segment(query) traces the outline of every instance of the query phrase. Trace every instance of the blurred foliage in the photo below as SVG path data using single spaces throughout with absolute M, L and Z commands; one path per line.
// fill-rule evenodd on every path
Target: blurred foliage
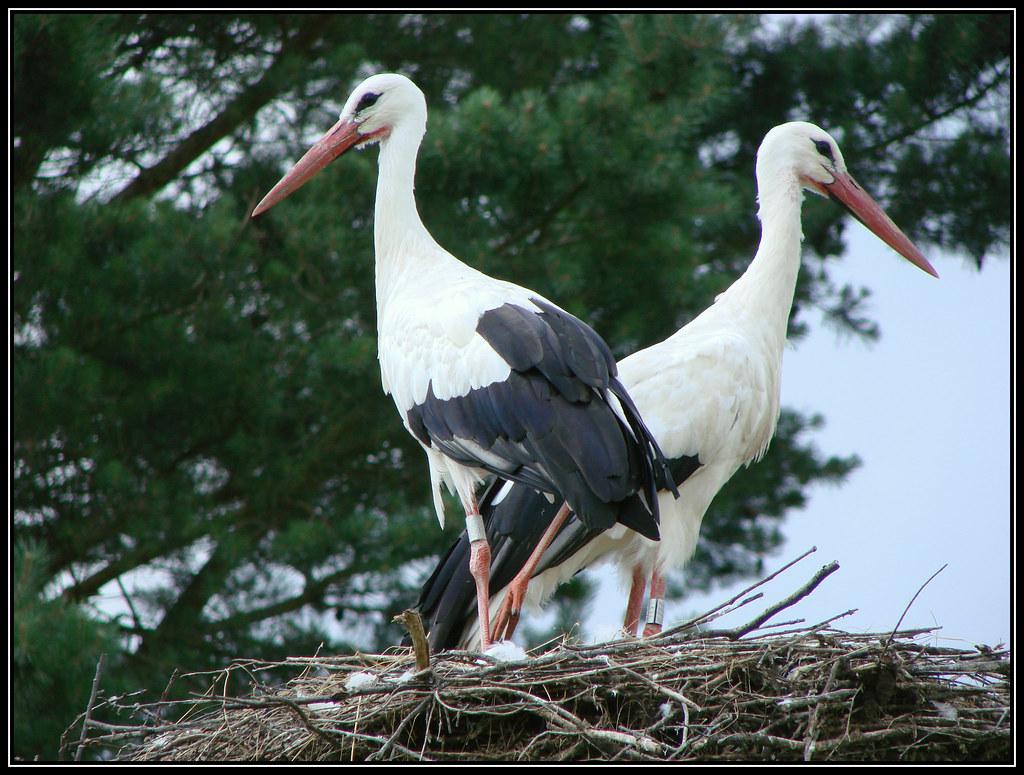
M 122 649 L 116 627 L 91 615 L 81 607 L 58 599 L 44 601 L 42 593 L 49 580 L 45 548 L 18 541 L 12 548 L 11 577 L 12 582 L 11 671 L 11 726 L 18 753 L 25 757 L 52 756 L 69 722 L 86 707 L 100 654 L 113 655 Z M 115 678 L 112 682 L 108 677 L 106 688 L 115 691 L 124 685 Z
M 146 687 L 160 695 L 173 669 L 200 670 L 240 655 L 269 659 L 327 649 L 379 648 L 397 639 L 390 617 L 410 603 L 437 553 L 461 527 L 434 528 L 424 461 L 380 387 L 376 358 L 371 232 L 376 152 L 350 155 L 256 224 L 247 215 L 284 170 L 332 122 L 354 84 L 370 73 L 394 69 L 412 76 L 427 94 L 431 117 L 419 164 L 416 195 L 424 221 L 442 245 L 481 270 L 535 288 L 595 325 L 620 356 L 664 338 L 699 312 L 746 267 L 758 240 L 752 162 L 761 137 L 775 123 L 805 117 L 834 132 L 853 171 L 914 239 L 967 254 L 978 266 L 1008 245 L 1012 197 L 1009 159 L 1011 31 L 1010 15 L 836 16 L 815 20 L 747 15 L 460 14 L 14 14 L 12 18 L 12 320 L 15 756 L 54 758 L 59 730 L 82 711 L 98 652 L 109 653 L 105 687 Z M 780 542 L 780 519 L 803 503 L 808 484 L 840 481 L 857 459 L 825 455 L 812 445 L 819 419 L 787 411 L 766 460 L 738 475 L 714 502 L 687 584 L 750 575 Z M 814 201 L 805 207 L 806 263 L 797 292 L 790 335 L 806 332 L 806 309 L 818 307 L 854 335 L 878 335 L 860 307 L 864 293 L 829 283 L 828 264 L 841 256 L 845 223 L 841 209 Z M 583 582 L 560 601 L 560 623 L 573 622 L 589 597 Z

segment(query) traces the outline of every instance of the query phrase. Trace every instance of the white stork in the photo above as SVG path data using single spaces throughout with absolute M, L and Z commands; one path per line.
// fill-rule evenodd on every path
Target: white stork
M 374 233 L 379 360 L 384 391 L 392 395 L 407 430 L 420 442 L 428 458 L 433 499 L 439 522 L 445 523 L 440 483 L 458 496 L 465 511 L 473 576 L 478 600 L 479 636 L 485 648 L 490 642 L 488 590 L 489 547 L 474 492 L 488 472 L 548 494 L 567 516 L 570 508 L 594 530 L 623 524 L 652 540 L 658 539 L 657 489 L 668 481 L 661 453 L 616 375 L 616 364 L 604 341 L 587 325 L 533 291 L 485 275 L 464 264 L 438 245 L 419 219 L 414 196 L 415 164 L 428 117 L 424 94 L 406 76 L 381 73 L 364 80 L 349 97 L 337 123 L 295 165 L 254 209 L 254 217 L 280 202 L 349 148 L 380 144 Z
M 780 381 L 783 350 L 801 256 L 801 207 L 804 189 L 834 199 L 897 252 L 929 274 L 938 276 L 931 264 L 849 174 L 834 138 L 812 123 L 792 122 L 770 129 L 759 148 L 756 167 L 762 234 L 758 249 L 746 272 L 715 300 L 714 304 L 667 340 L 625 358 L 619 364 L 621 378 L 669 462 L 679 493 L 678 500 L 660 492 L 661 540 L 655 543 L 615 526 L 602 532 L 570 518 L 532 572 L 523 564 L 554 509 L 521 486 L 494 488 L 480 502 L 496 554 L 492 570 L 493 606 L 502 608 L 495 622 L 496 633 L 507 637 L 515 626 L 522 601 L 538 603 L 584 567 L 610 557 L 631 582 L 624 629 L 635 635 L 648 577 L 651 593 L 645 635 L 660 632 L 664 608 L 665 573 L 684 564 L 693 555 L 702 519 L 716 493 L 740 467 L 759 459 L 769 446 L 780 412 Z M 455 544 L 423 588 L 418 606 L 429 624 L 432 647 L 472 646 L 472 613 L 463 603 L 464 545 Z

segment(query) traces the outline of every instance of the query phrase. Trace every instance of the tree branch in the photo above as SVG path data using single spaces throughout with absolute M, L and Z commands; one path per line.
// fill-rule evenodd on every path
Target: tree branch
M 246 542 L 251 546 L 256 544 L 264 534 L 259 528 L 255 528 L 229 542 L 224 540 L 219 542 L 201 569 L 195 574 L 173 604 L 167 608 L 159 625 L 144 636 L 132 659 L 143 659 L 163 641 L 188 633 L 195 637 L 202 635 L 202 612 L 208 599 L 220 589 L 224 580 L 237 566 L 236 558 L 244 553 L 237 549 L 237 542 Z
M 106 583 L 157 558 L 165 556 L 175 550 L 183 548 L 211 532 L 211 524 L 202 523 L 194 526 L 193 530 L 180 533 L 172 540 L 159 540 L 141 544 L 132 551 L 112 561 L 91 575 L 78 581 L 63 591 L 62 596 L 68 602 L 79 602 L 93 595 Z M 51 574 L 60 570 L 65 566 L 51 564 Z M 80 559 L 85 559 L 83 554 L 76 558 L 68 558 L 65 565 Z
M 144 170 L 126 187 L 114 197 L 114 201 L 123 201 L 153 194 L 175 179 L 185 168 L 221 139 L 252 118 L 259 109 L 276 95 L 291 56 L 307 49 L 319 38 L 325 27 L 324 15 L 314 15 L 307 18 L 296 33 L 284 41 L 276 59 L 257 82 L 247 87 L 223 109 L 219 115 L 180 142 L 175 149 L 154 165 Z
M 903 129 L 894 135 L 888 137 L 869 147 L 862 149 L 864 155 L 874 154 L 879 151 L 913 136 L 925 128 L 942 120 L 963 109 L 971 107 L 977 104 L 993 89 L 1005 81 L 1007 74 L 1003 71 L 997 70 L 995 76 L 991 82 L 983 86 L 975 95 L 961 100 L 937 112 L 925 109 L 925 119 L 912 126 Z
M 319 599 L 330 585 L 353 574 L 352 569 L 347 568 L 324 577 L 318 581 L 306 584 L 302 592 L 295 596 L 272 604 L 240 613 L 208 623 L 206 628 L 221 630 L 232 629 L 293 611 Z
M 545 210 L 535 222 L 526 223 L 514 232 L 510 234 L 493 249 L 494 255 L 502 255 L 516 243 L 535 231 L 542 233 L 552 221 L 559 212 L 566 208 L 587 185 L 586 179 L 579 180 Z

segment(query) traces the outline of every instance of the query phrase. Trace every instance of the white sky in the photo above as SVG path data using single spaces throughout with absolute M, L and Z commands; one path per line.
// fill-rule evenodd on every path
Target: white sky
M 815 486 L 805 510 L 790 513 L 782 528 L 787 540 L 779 554 L 766 562 L 766 576 L 815 545 L 819 550 L 763 589 L 766 597 L 719 621 L 714 626 L 737 626 L 798 589 L 822 566 L 836 559 L 841 567 L 809 597 L 776 618 L 816 623 L 854 607 L 859 612 L 836 623 L 837 628 L 852 632 L 889 632 L 921 585 L 946 562 L 949 566 L 924 589 L 903 621 L 902 628 L 941 626 L 937 641 L 955 647 L 1007 643 L 1011 634 L 1011 572 L 1014 556 L 1010 532 L 1010 262 L 1004 257 L 990 259 L 980 274 L 961 259 L 924 249 L 942 278 L 935 281 L 900 258 L 855 221 L 849 224 L 845 257 L 829 269 L 833 280 L 872 288 L 871 316 L 881 325 L 881 339 L 872 345 L 839 336 L 811 314 L 812 334 L 785 352 L 782 387 L 783 406 L 824 415 L 827 426 L 812 438 L 823 453 L 858 453 L 863 463 L 841 487 Z M 604 573 L 601 593 L 585 626 L 592 638 L 607 639 L 620 625 L 625 596 L 612 573 Z M 666 626 L 709 609 L 749 585 L 749 581 L 668 607 Z

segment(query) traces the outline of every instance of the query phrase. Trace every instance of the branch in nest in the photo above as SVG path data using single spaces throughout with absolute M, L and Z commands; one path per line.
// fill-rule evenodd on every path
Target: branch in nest
M 834 561 L 822 567 L 808 583 L 783 600 L 767 609 L 745 625 L 729 630 L 712 631 L 706 634 L 712 636 L 719 636 L 737 639 L 759 628 L 777 613 L 790 607 L 809 595 L 826 578 L 839 569 L 839 564 Z
M 1004 649 L 959 650 L 913 640 L 930 633 L 918 630 L 883 634 L 850 634 L 824 628 L 836 618 L 781 634 L 758 630 L 773 616 L 812 593 L 837 567 L 831 563 L 795 592 L 740 627 L 707 633 L 687 625 L 655 638 L 586 645 L 559 643 L 525 661 L 492 664 L 476 653 L 452 651 L 434 655 L 428 671 L 418 668 L 430 654 L 407 649 L 385 654 L 294 658 L 275 663 L 240 662 L 209 676 L 211 692 L 184 703 L 186 713 L 171 712 L 168 701 L 146 711 L 151 724 L 142 726 L 118 758 L 151 761 L 491 761 L 866 761 L 898 759 L 913 762 L 963 760 L 1010 761 L 1012 741 L 1009 652 Z M 91 721 L 88 726 L 102 734 L 86 742 L 94 746 L 124 744 L 132 730 Z M 235 682 L 245 674 L 265 680 L 242 699 L 224 696 L 227 674 L 234 670 Z M 753 587 L 693 622 L 707 622 L 751 592 Z M 144 715 L 138 705 L 123 705 L 119 710 Z M 887 684 L 880 686 L 879 666 L 885 664 Z

